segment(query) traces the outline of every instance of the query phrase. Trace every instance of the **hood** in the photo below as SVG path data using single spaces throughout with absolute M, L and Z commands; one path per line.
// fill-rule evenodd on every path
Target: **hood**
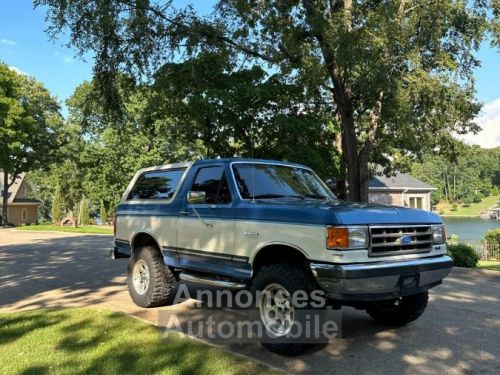
M 241 212 L 242 216 L 263 220 L 293 222 L 307 224 L 358 225 L 397 224 L 439 224 L 443 222 L 438 215 L 424 210 L 367 203 L 356 203 L 337 200 L 333 201 L 285 199 L 277 199 L 275 200 L 261 200 L 244 206 L 248 209 L 245 213 Z
M 339 202 L 338 204 L 330 204 L 330 210 L 337 223 L 348 224 L 419 224 L 442 223 L 441 217 L 431 212 L 419 209 L 364 203 Z

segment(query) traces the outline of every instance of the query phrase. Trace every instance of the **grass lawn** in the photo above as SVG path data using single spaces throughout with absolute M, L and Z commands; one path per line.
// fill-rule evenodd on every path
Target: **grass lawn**
M 47 231 L 68 232 L 81 233 L 104 234 L 113 234 L 113 228 L 109 226 L 100 226 L 96 225 L 80 226 L 75 228 L 71 227 L 62 227 L 48 224 L 50 225 L 33 225 L 17 227 L 16 230 L 37 231 Z
M 480 212 L 488 209 L 496 204 L 500 200 L 500 196 L 492 196 L 484 198 L 480 203 L 473 203 L 468 207 L 463 207 L 459 204 L 457 204 L 457 211 L 450 211 L 453 205 L 449 203 L 439 203 L 436 208 L 436 210 L 440 215 L 445 216 L 464 216 L 479 217 Z
M 161 334 L 157 328 L 127 316 L 107 311 L 88 309 L 54 309 L 15 313 L 0 314 L 0 365 L 2 374 L 160 374 L 280 374 L 261 365 L 188 338 L 182 338 L 177 335 L 171 335 L 162 339 Z
M 479 261 L 477 268 L 482 269 L 497 271 L 500 271 L 500 261 Z

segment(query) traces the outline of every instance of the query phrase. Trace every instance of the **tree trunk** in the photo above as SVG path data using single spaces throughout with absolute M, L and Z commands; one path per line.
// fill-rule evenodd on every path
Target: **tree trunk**
M 8 180 L 8 175 L 7 171 L 4 170 L 4 179 L 3 183 L 2 200 L 2 224 L 3 226 L 7 226 L 8 222 L 8 191 L 9 187 Z
M 337 152 L 340 156 L 339 175 L 336 181 L 336 192 L 337 198 L 342 199 L 346 199 L 347 194 L 345 177 L 346 173 L 346 167 L 343 154 L 342 145 L 342 136 L 340 132 L 335 135 L 335 144 Z
M 343 125 L 343 135 L 342 139 L 343 145 L 343 157 L 346 168 L 347 196 L 347 200 L 356 202 L 361 200 L 360 192 L 359 167 L 359 156 L 357 150 L 357 139 L 354 133 L 354 128 L 352 124 Z

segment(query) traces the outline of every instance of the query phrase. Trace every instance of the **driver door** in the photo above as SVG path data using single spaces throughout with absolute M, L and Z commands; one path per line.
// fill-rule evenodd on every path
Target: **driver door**
M 205 192 L 205 199 L 198 203 L 189 203 L 186 197 L 180 211 L 177 232 L 177 249 L 181 267 L 189 268 L 207 272 L 222 273 L 227 267 L 234 251 L 234 243 L 235 219 L 231 196 L 224 165 L 201 166 L 197 171 L 189 192 Z

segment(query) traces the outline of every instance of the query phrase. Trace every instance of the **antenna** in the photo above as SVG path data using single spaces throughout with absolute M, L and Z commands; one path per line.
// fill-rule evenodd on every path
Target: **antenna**
M 250 136 L 251 154 L 252 163 L 251 164 L 251 171 L 252 199 L 252 203 L 255 203 L 255 194 L 254 171 L 255 166 L 253 162 L 254 157 L 254 153 L 253 134 L 253 122 L 250 127 L 251 132 Z

